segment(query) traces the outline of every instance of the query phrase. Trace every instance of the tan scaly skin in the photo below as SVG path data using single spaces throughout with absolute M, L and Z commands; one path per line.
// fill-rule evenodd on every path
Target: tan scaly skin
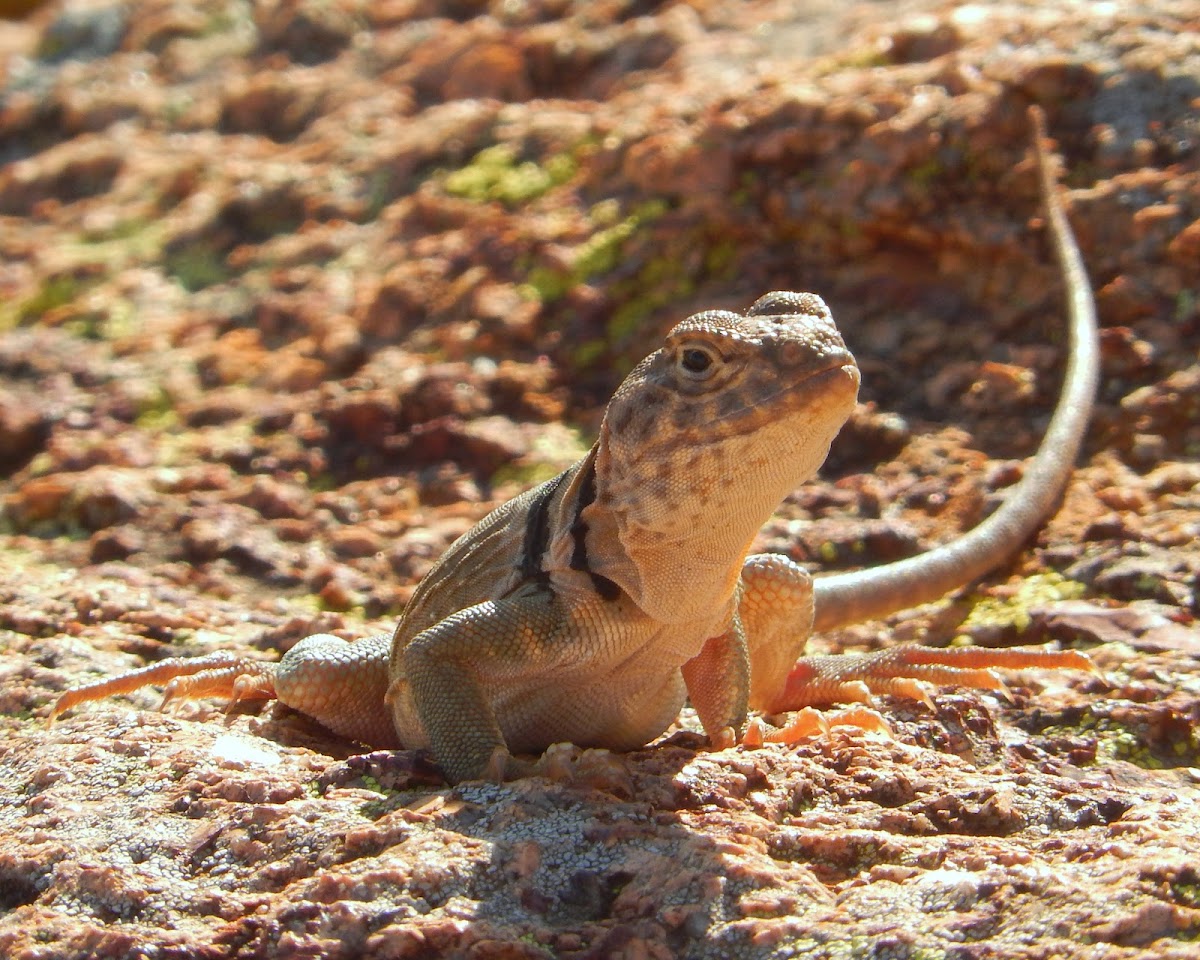
M 1068 477 L 1089 416 L 1098 367 L 1096 322 L 1089 284 L 1048 170 L 1036 117 L 1038 164 L 1053 242 L 1068 285 L 1071 356 L 1062 397 L 1042 446 L 1004 506 L 954 543 L 886 567 L 816 579 L 782 555 L 746 555 L 754 535 L 788 493 L 815 473 L 855 404 L 860 373 L 819 296 L 803 293 L 767 293 L 743 315 L 711 310 L 686 319 L 623 382 L 607 408 L 596 444 L 584 459 L 557 477 L 499 507 L 452 545 L 419 586 L 395 632 L 349 643 L 328 634 L 305 638 L 275 665 L 222 655 L 170 661 L 63 693 L 50 718 L 84 702 L 164 681 L 167 695 L 278 699 L 343 736 L 377 747 L 430 747 L 450 781 L 528 772 L 512 754 L 538 754 L 557 741 L 624 751 L 649 743 L 670 725 L 689 696 L 714 747 L 762 740 L 762 726 L 747 721 L 751 709 L 773 714 L 809 705 L 868 700 L 872 692 L 926 697 L 916 680 L 998 687 L 989 667 L 1091 667 L 1080 653 L 1039 650 L 935 650 L 909 644 L 866 656 L 802 657 L 810 631 L 883 616 L 939 597 L 977 578 L 1015 553 L 1052 509 Z M 792 739 L 822 725 L 809 711 L 775 739 Z M 847 719 L 870 726 L 860 711 Z

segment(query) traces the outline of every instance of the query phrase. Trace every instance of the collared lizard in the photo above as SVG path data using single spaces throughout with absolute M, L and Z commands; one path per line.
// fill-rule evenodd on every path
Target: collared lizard
M 660 736 L 689 697 L 714 747 L 760 736 L 747 720 L 750 709 L 776 714 L 813 704 L 861 701 L 880 691 L 920 696 L 918 680 L 996 687 L 990 667 L 1036 666 L 1091 668 L 1078 652 L 926 648 L 907 644 L 864 656 L 802 657 L 809 631 L 876 618 L 933 600 L 977 578 L 1013 554 L 1051 511 L 1068 477 L 1089 417 L 1099 366 L 1094 304 L 1079 252 L 1057 197 L 1036 116 L 1035 153 L 1051 236 L 1066 282 L 1071 346 L 1063 393 L 1040 449 L 1001 508 L 961 538 L 916 557 L 874 569 L 816 578 L 782 555 L 747 555 L 754 535 L 790 491 L 814 474 L 856 402 L 860 374 L 823 301 L 812 293 L 769 292 L 741 315 L 715 309 L 686 318 L 623 382 L 607 407 L 596 443 L 580 463 L 493 511 L 455 542 L 421 582 L 394 633 L 348 642 L 330 635 L 308 636 L 275 664 L 222 655 L 172 660 L 63 693 L 50 718 L 80 703 L 167 680 L 166 696 L 276 697 L 345 737 L 378 747 L 430 747 L 449 780 L 518 774 L 528 768 L 512 755 L 540 752 L 558 741 L 627 751 Z

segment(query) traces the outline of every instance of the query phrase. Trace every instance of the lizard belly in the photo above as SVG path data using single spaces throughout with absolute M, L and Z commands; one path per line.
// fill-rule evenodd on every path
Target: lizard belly
M 670 625 L 653 623 L 635 608 L 621 607 L 621 614 L 611 619 L 603 646 L 609 656 L 564 669 L 550 670 L 531 677 L 517 687 L 496 684 L 487 691 L 508 747 L 516 753 L 537 753 L 555 743 L 569 742 L 582 747 L 600 747 L 621 751 L 640 748 L 661 735 L 677 717 L 688 695 L 681 671 L 682 664 L 697 654 L 713 628 L 709 621 Z
M 631 750 L 645 745 L 665 731 L 677 716 L 687 696 L 680 670 L 649 671 L 642 667 L 635 685 L 623 677 L 591 674 L 585 683 L 574 677 L 548 675 L 515 688 L 487 690 L 487 696 L 510 751 L 517 753 L 540 753 L 554 743 L 569 742 L 582 747 L 602 747 L 615 750 Z M 388 695 L 396 735 L 405 749 L 429 748 L 429 739 L 411 697 L 406 678 L 394 681 Z
M 600 747 L 620 751 L 636 749 L 655 739 L 673 722 L 684 702 L 686 691 L 678 670 L 645 678 L 639 687 L 620 686 L 602 678 L 583 686 L 550 682 L 538 689 L 503 697 L 496 705 L 505 739 L 512 751 L 519 753 L 539 753 L 554 743 L 569 742 L 582 747 Z

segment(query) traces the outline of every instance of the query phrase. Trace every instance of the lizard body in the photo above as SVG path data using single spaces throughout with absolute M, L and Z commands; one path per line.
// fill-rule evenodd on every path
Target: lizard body
M 747 555 L 754 535 L 788 492 L 814 474 L 856 401 L 859 373 L 824 303 L 814 294 L 776 292 L 760 298 L 744 315 L 710 310 L 680 322 L 660 348 L 632 371 L 609 403 L 593 450 L 564 473 L 501 506 L 456 541 L 420 584 L 394 633 L 349 643 L 329 635 L 308 636 L 274 665 L 221 655 L 165 662 L 64 693 L 51 718 L 79 703 L 165 680 L 169 696 L 275 697 L 346 737 L 379 747 L 430 747 L 450 780 L 524 772 L 514 753 L 537 753 L 559 741 L 623 750 L 641 746 L 664 732 L 689 696 L 715 746 L 729 745 L 745 732 L 748 709 L 778 712 L 810 704 L 864 700 L 872 691 L 917 694 L 915 679 L 997 686 L 988 666 L 1089 666 L 1074 652 L 947 650 L 905 646 L 862 657 L 801 657 L 810 630 L 885 615 L 938 597 L 974 579 L 1011 555 L 1047 515 L 1066 481 L 1088 420 L 1098 367 L 1094 305 L 1079 254 L 1055 193 L 1038 135 L 1038 165 L 1053 241 L 1067 281 L 1072 355 L 1062 399 L 1043 443 L 1020 484 L 993 516 L 952 544 L 883 568 L 817 579 L 781 555 Z

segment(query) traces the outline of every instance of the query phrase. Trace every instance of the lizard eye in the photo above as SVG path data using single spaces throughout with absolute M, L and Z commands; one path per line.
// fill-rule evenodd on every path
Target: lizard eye
M 690 346 L 681 350 L 677 359 L 677 365 L 689 379 L 698 380 L 706 379 L 717 359 L 711 350 L 698 346 Z

